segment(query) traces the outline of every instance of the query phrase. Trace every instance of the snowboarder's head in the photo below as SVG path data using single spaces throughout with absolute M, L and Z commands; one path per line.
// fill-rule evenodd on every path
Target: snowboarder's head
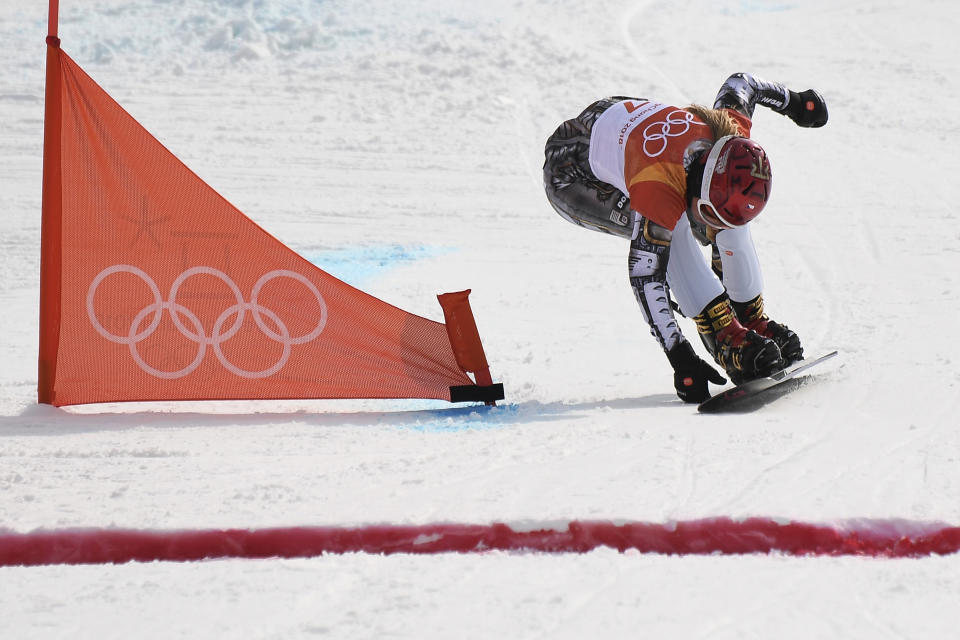
M 769 198 L 772 179 L 770 164 L 766 153 L 757 143 L 745 137 L 729 135 L 720 138 L 712 146 L 703 161 L 699 193 L 693 192 L 691 200 L 692 213 L 704 223 L 715 229 L 726 229 L 742 226 L 760 214 Z

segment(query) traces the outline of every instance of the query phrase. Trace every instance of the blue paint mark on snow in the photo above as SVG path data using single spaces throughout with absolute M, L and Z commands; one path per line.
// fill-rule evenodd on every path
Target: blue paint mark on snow
M 772 2 L 768 0 L 741 0 L 736 9 L 722 9 L 720 13 L 726 15 L 742 15 L 754 13 L 773 13 L 787 11 L 795 8 L 796 5 L 777 2 Z
M 520 410 L 519 405 L 509 405 L 489 406 L 478 404 L 467 406 L 454 406 L 442 401 L 422 401 L 438 403 L 433 406 L 442 407 L 432 410 L 423 410 L 416 412 L 414 420 L 398 425 L 401 429 L 429 433 L 448 433 L 475 430 L 488 430 L 497 429 L 516 424 L 516 420 Z
M 318 254 L 306 256 L 309 261 L 333 276 L 355 287 L 360 287 L 365 283 L 375 279 L 391 269 L 410 264 L 420 260 L 431 258 L 454 252 L 455 248 L 418 245 L 413 246 L 395 245 L 372 245 L 334 249 Z

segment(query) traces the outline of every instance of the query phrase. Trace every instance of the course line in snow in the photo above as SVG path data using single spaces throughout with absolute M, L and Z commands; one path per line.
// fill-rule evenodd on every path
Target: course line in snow
M 26 533 L 0 532 L 0 566 L 24 566 L 58 564 L 88 564 L 160 561 L 191 561 L 222 558 L 290 558 L 349 553 L 396 554 L 475 553 L 493 551 L 554 553 L 582 553 L 603 547 L 624 551 L 678 555 L 779 553 L 800 556 L 830 556 L 853 555 L 892 558 L 904 558 L 951 554 L 960 550 L 960 527 L 896 520 L 859 520 L 831 526 L 760 518 L 741 519 L 716 518 L 663 524 L 634 522 L 582 521 L 513 525 L 498 523 L 485 525 L 445 523 L 418 525 L 371 525 L 355 527 L 294 527 L 258 529 L 148 531 L 124 529 L 76 529 L 42 530 Z

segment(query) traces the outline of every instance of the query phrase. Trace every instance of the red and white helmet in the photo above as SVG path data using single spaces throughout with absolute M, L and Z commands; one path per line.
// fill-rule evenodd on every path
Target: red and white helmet
M 752 140 L 739 136 L 724 136 L 715 142 L 707 157 L 703 174 L 699 207 L 701 216 L 710 224 L 719 228 L 732 228 L 744 225 L 760 214 L 769 198 L 772 181 L 772 175 L 769 160 L 764 150 Z

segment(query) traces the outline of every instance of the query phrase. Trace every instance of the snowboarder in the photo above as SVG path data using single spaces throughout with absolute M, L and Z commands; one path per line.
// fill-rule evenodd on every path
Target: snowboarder
M 672 294 L 681 313 L 694 319 L 704 346 L 735 383 L 770 374 L 803 357 L 800 339 L 792 329 L 770 319 L 764 308 L 762 275 L 748 224 L 762 211 L 769 199 L 772 175 L 766 152 L 749 137 L 755 105 L 760 104 L 788 117 L 801 127 L 820 127 L 827 123 L 827 107 L 821 95 L 813 89 L 799 92 L 745 73 L 731 75 L 719 89 L 713 108 L 696 105 L 681 108 L 645 99 L 619 96 L 597 100 L 574 119 L 564 121 L 548 140 L 545 148 L 544 183 L 548 201 L 561 216 L 574 224 L 630 239 L 628 266 L 630 282 L 643 314 L 673 368 L 675 389 L 681 400 L 698 403 L 709 397 L 708 382 L 723 384 L 727 380 L 697 354 L 679 329 L 671 302 Z M 709 266 L 696 243 L 712 247 L 712 260 Z

